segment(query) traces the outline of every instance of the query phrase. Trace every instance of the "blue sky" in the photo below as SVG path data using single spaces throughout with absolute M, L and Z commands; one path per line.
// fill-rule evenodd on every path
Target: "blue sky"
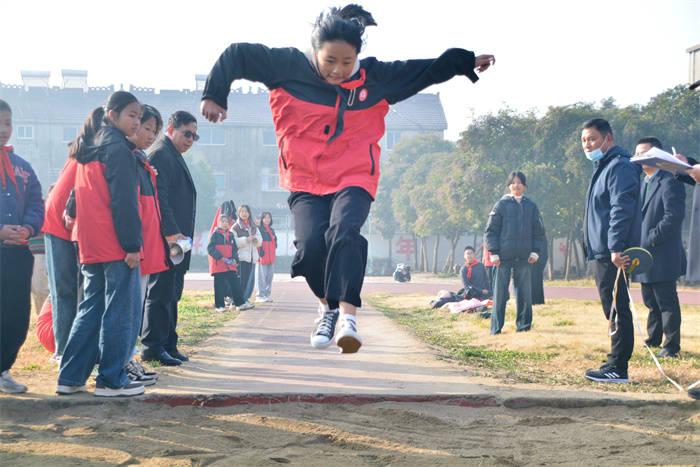
M 429 88 L 427 92 L 440 92 L 448 120 L 447 138 L 456 139 L 472 118 L 507 106 L 522 111 L 532 109 L 545 112 L 548 106 L 569 104 L 580 101 L 595 102 L 611 96 L 621 105 L 647 102 L 649 98 L 674 85 L 688 81 L 688 47 L 700 43 L 700 0 L 637 1 L 619 0 L 576 2 L 567 0 L 527 1 L 494 0 L 487 2 L 433 0 L 429 1 L 370 0 L 359 3 L 372 13 L 380 26 L 368 28 L 364 56 L 375 56 L 383 60 L 433 57 L 453 46 L 496 55 L 497 63 L 475 86 L 463 77 Z M 0 83 L 20 84 L 20 69 L 51 71 L 51 85 L 61 85 L 61 69 L 87 69 L 90 86 L 130 84 L 165 89 L 193 88 L 195 73 L 207 73 L 222 50 L 233 41 L 261 42 L 271 46 L 308 47 L 311 24 L 322 8 L 343 3 L 309 0 L 298 2 L 268 0 L 255 2 L 124 0 L 119 2 L 73 1 L 3 0 L 3 44 Z

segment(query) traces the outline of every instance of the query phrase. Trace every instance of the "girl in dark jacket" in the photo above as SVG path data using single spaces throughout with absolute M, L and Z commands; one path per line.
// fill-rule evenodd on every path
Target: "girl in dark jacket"
M 272 228 L 272 220 L 270 212 L 263 212 L 260 217 L 259 231 L 262 237 L 262 244 L 259 249 L 260 253 L 256 268 L 257 300 L 264 302 L 272 302 L 271 293 L 271 289 L 274 273 L 274 265 L 276 258 L 277 237 L 275 232 Z
M 345 354 L 355 352 L 362 346 L 356 323 L 356 308 L 361 305 L 360 295 L 366 266 L 367 241 L 359 232 L 367 217 L 378 183 L 380 150 L 378 143 L 385 131 L 384 120 L 390 105 L 411 97 L 430 85 L 446 81 L 456 75 L 464 75 L 474 82 L 478 79 L 474 70 L 485 71 L 494 61 L 492 54 L 475 57 L 472 52 L 461 49 L 450 49 L 436 59 L 382 62 L 372 57 L 358 60 L 366 26 L 377 25 L 372 15 L 357 5 L 349 5 L 341 9 L 334 8 L 318 17 L 311 39 L 312 50 L 304 53 L 294 48 L 269 48 L 260 44 L 235 43 L 224 51 L 210 73 L 203 93 L 201 112 L 212 123 L 226 118 L 227 98 L 233 79 L 246 79 L 263 83 L 270 91 L 270 103 L 280 151 L 278 161 L 280 184 L 291 192 L 288 202 L 294 218 L 296 254 L 292 264 L 292 276 L 303 276 L 320 303 L 318 325 L 311 337 L 311 344 L 318 348 L 328 347 L 334 337 L 336 321 L 341 313 L 341 328 L 335 342 Z
M 544 230 L 539 211 L 535 203 L 523 195 L 526 188 L 526 178 L 522 172 L 511 172 L 507 183 L 510 194 L 503 196 L 496 204 L 491 212 L 486 229 L 486 237 L 487 247 L 495 268 L 494 279 L 493 308 L 491 318 L 491 334 L 499 334 L 503 328 L 508 289 L 512 270 L 517 304 L 516 309 L 516 331 L 529 331 L 532 323 L 531 264 L 536 262 L 544 244 Z
M 99 107 L 92 112 L 70 149 L 78 161 L 75 183 L 75 218 L 74 235 L 78 242 L 79 258 L 84 279 L 84 299 L 80 304 L 61 362 L 56 393 L 69 394 L 85 390 L 85 384 L 96 362 L 99 362 L 95 392 L 96 396 L 132 396 L 145 392 L 142 384 L 130 381 L 125 366 L 131 359 L 141 317 L 139 264 L 141 259 L 142 235 L 141 220 L 139 214 L 138 169 L 136 157 L 132 152 L 134 145 L 125 138 L 136 133 L 140 126 L 141 106 L 132 94 L 118 90 L 109 97 L 104 107 Z

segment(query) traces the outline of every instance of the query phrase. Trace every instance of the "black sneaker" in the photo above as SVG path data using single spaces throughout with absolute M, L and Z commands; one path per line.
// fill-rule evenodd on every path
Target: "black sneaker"
M 145 376 L 148 376 L 155 377 L 156 380 L 158 377 L 157 373 L 154 371 L 147 369 L 140 361 L 136 360 L 132 360 L 133 363 L 139 371 L 139 372 Z
M 316 328 L 310 337 L 310 342 L 313 347 L 321 349 L 326 348 L 331 344 L 335 333 L 335 329 L 339 314 L 339 309 L 333 309 L 335 310 L 326 311 L 316 320 L 317 326 Z
M 585 377 L 590 380 L 598 382 L 619 383 L 628 383 L 629 381 L 627 370 L 616 368 L 616 367 L 606 363 L 598 369 L 590 369 L 585 372 Z
M 156 383 L 157 377 L 152 375 L 145 375 L 138 364 L 135 360 L 131 360 L 131 361 L 127 363 L 126 368 L 127 374 L 131 381 L 140 383 L 147 387 Z

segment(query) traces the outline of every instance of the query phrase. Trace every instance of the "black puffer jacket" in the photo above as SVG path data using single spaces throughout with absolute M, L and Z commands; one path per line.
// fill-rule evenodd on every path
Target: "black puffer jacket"
M 524 195 L 520 204 L 512 195 L 504 195 L 496 204 L 490 214 L 486 230 L 486 241 L 488 251 L 493 255 L 498 255 L 501 261 L 514 260 L 518 259 L 527 260 L 531 252 L 540 253 L 545 240 L 544 229 L 537 205 Z

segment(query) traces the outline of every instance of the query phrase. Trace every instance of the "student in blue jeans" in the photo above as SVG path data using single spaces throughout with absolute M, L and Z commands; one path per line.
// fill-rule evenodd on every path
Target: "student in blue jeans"
M 144 384 L 130 381 L 125 368 L 132 355 L 141 320 L 139 263 L 141 259 L 142 229 L 139 212 L 137 160 L 132 152 L 134 146 L 125 138 L 135 134 L 140 125 L 141 105 L 132 94 L 118 90 L 109 97 L 104 107 L 96 108 L 87 120 L 83 129 L 72 145 L 79 163 L 75 181 L 75 236 L 78 242 L 80 263 L 84 279 L 84 299 L 80 304 L 62 357 L 56 393 L 69 394 L 85 390 L 85 383 L 92 371 L 95 363 L 99 363 L 95 392 L 95 396 L 132 396 L 144 393 Z
M 491 211 L 486 229 L 487 248 L 495 267 L 493 291 L 493 308 L 491 318 L 491 335 L 500 334 L 504 323 L 506 303 L 508 299 L 508 290 L 512 270 L 516 299 L 516 331 L 530 331 L 532 323 L 531 264 L 536 262 L 543 247 L 545 239 L 543 226 L 538 208 L 535 203 L 524 195 L 526 187 L 526 176 L 521 172 L 515 171 L 510 174 L 507 182 L 509 193 L 501 198 Z

